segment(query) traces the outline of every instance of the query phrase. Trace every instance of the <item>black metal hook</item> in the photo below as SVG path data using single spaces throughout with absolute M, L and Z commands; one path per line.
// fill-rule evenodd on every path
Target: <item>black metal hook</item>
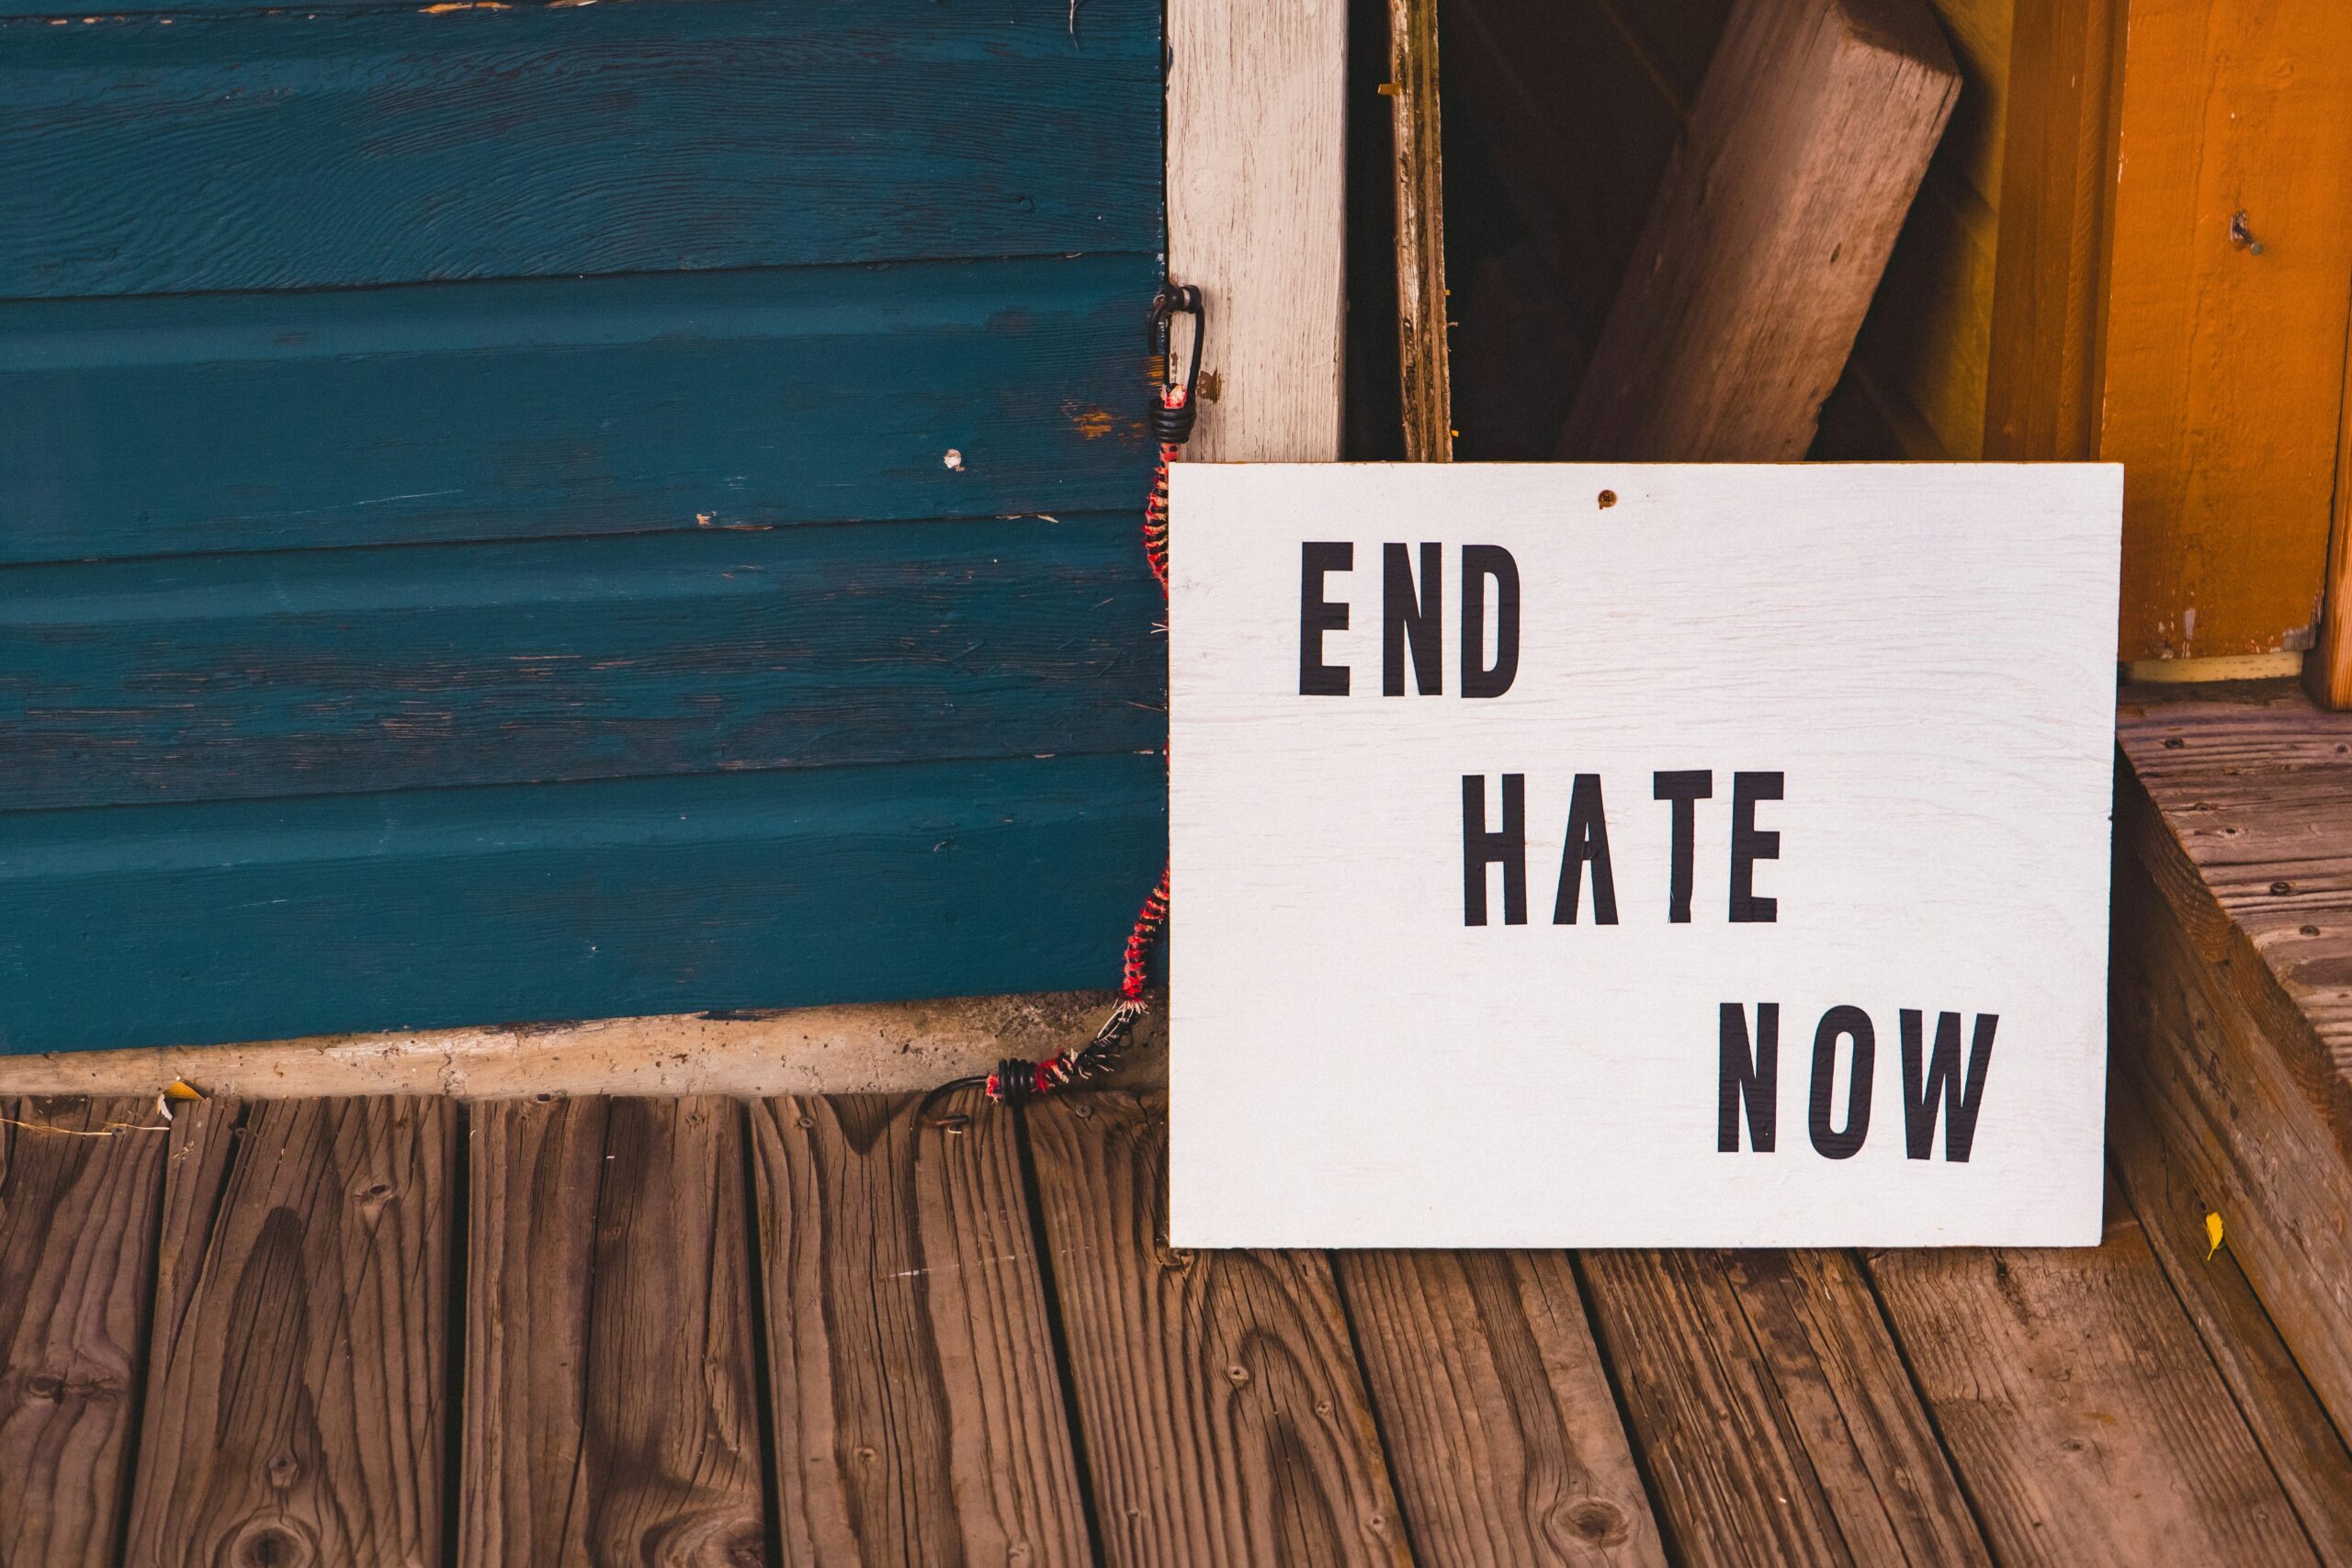
M 1197 286 L 1178 284 L 1170 279 L 1154 297 L 1149 318 L 1149 342 L 1161 367 L 1161 391 L 1154 398 L 1148 420 L 1154 436 L 1164 445 L 1182 445 L 1192 434 L 1196 417 L 1196 396 L 1205 343 L 1205 306 L 1203 292 Z M 1180 384 L 1174 361 L 1172 321 L 1177 314 L 1190 314 L 1195 321 L 1189 362 Z

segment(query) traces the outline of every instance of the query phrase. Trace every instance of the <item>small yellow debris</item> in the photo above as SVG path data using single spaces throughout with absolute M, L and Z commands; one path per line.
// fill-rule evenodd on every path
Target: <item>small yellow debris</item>
M 501 10 L 510 8 L 504 0 L 438 0 L 438 2 L 423 7 L 422 15 L 440 15 L 474 9 Z
M 2205 1221 L 2205 1228 L 2209 1242 L 2208 1262 L 2216 1255 L 2223 1241 L 2224 1230 L 2222 1218 L 2218 1212 L 2208 1213 Z
M 1402 93 L 1402 87 L 1397 83 L 1384 83 L 1379 85 L 1376 90 L 1380 96 L 1396 96 Z
M 207 1098 L 201 1091 L 183 1079 L 175 1078 L 163 1089 L 164 1096 L 168 1100 L 178 1101 L 197 1101 Z

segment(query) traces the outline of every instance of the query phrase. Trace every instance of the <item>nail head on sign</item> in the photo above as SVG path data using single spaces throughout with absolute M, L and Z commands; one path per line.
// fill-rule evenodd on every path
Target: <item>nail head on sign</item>
M 1607 509 L 1616 505 L 1618 499 L 1616 492 L 1612 490 L 1604 489 L 1598 493 L 1598 504 L 1600 509 Z

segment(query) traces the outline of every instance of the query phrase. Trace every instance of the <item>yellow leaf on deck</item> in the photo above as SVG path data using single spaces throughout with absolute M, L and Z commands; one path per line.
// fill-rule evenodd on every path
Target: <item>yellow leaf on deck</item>
M 2209 1244 L 2208 1262 L 2216 1255 L 2222 1242 L 2224 1230 L 2222 1219 L 2217 1211 L 2206 1215 L 2205 1227 Z
M 184 1080 L 175 1078 L 164 1089 L 163 1093 L 165 1099 L 177 1101 L 197 1101 L 206 1098 L 202 1092 Z

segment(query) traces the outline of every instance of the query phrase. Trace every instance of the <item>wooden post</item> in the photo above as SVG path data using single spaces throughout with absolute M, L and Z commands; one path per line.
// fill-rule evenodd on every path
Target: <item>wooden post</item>
M 2335 474 L 2332 536 L 2324 584 L 2324 605 L 2315 646 L 2304 661 L 2304 682 L 2316 702 L 2334 709 L 2352 708 L 2352 354 L 2347 355 L 2344 404 L 2340 416 Z
M 1410 461 L 1451 461 L 1453 453 L 1441 141 L 1439 42 L 1436 0 L 1390 0 L 1391 53 L 1390 79 L 1383 90 L 1391 95 L 1394 121 L 1396 255 L 1401 385 L 1405 452 Z
M 1794 461 L 1812 445 L 1822 403 L 1838 377 L 1958 92 L 1958 71 L 1925 0 L 1742 0 L 1725 29 L 1608 319 L 1557 449 L 1563 459 Z
M 1204 407 L 1188 457 L 1205 461 L 1329 461 L 1340 456 L 1343 278 L 1346 9 L 1344 0 L 1172 0 L 1168 7 L 1167 185 L 1170 267 L 1178 279 L 1205 290 L 1210 337 L 1202 381 Z
M 2340 220 L 2352 194 L 2352 11 L 2331 0 L 2143 0 L 2127 7 L 2119 0 L 2017 0 L 1987 398 L 1986 457 L 2121 461 L 2128 469 L 2118 656 L 2141 681 L 2291 675 L 2313 642 L 2338 482 L 2347 310 L 2352 306 L 2352 231 Z M 2312 671 L 2322 691 L 2337 660 L 2323 652 Z
M 2092 460 L 2096 456 L 2102 363 L 2097 348 L 2105 297 L 2100 288 L 2114 161 L 2112 83 L 2121 35 L 2115 0 L 2018 0 L 2014 12 L 1987 382 L 1984 457 L 1988 460 Z

